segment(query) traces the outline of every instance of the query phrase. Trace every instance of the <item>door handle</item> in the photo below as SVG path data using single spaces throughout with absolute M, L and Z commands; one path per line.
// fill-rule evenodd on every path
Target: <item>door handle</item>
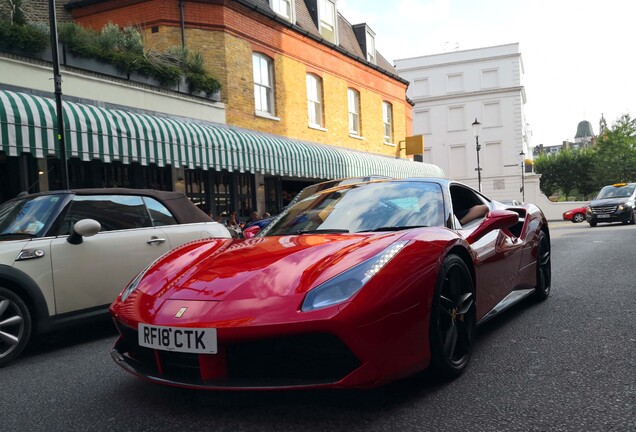
M 165 242 L 167 240 L 164 238 L 160 238 L 153 236 L 151 239 L 146 242 L 147 244 L 151 245 L 155 245 L 160 244 Z

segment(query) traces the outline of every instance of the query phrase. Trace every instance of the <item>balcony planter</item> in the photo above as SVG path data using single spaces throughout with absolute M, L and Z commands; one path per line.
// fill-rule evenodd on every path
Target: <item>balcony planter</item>
M 67 66 L 90 71 L 102 74 L 126 79 L 127 75 L 119 71 L 117 67 L 112 64 L 99 59 L 80 56 L 70 51 L 65 45 L 63 51 L 60 51 L 60 63 Z
M 128 76 L 128 80 L 152 86 L 159 87 L 164 87 L 160 81 L 153 77 L 147 76 L 133 70 Z

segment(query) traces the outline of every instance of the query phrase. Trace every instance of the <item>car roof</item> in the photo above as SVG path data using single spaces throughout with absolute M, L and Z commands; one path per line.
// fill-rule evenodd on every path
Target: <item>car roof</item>
M 212 218 L 196 206 L 190 200 L 184 193 L 176 191 L 163 191 L 151 189 L 117 188 L 79 188 L 78 189 L 47 191 L 26 195 L 20 198 L 65 194 L 69 194 L 81 196 L 100 195 L 110 195 L 143 196 L 153 198 L 162 203 L 174 216 L 178 223 L 211 222 Z

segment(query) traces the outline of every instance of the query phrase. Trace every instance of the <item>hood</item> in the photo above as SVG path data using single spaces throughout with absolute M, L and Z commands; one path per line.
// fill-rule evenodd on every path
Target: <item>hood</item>
M 631 197 L 620 197 L 618 198 L 609 198 L 605 199 L 593 200 L 590 204 L 591 208 L 592 207 L 611 206 L 623 204 L 629 201 L 630 201 Z
M 386 234 L 316 235 L 278 236 L 229 240 L 217 239 L 201 241 L 182 246 L 162 258 L 150 268 L 140 282 L 137 291 L 156 297 L 180 300 L 206 300 L 215 301 L 263 298 L 301 294 L 347 269 L 373 256 L 404 235 L 404 232 Z

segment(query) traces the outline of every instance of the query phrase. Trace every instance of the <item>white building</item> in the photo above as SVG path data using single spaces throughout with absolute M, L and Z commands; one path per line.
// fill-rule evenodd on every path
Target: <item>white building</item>
M 528 127 L 524 112 L 526 96 L 523 84 L 524 67 L 518 43 L 396 60 L 395 65 L 400 76 L 411 82 L 406 95 L 414 102 L 413 117 L 413 135 L 423 134 L 425 147 L 423 161 L 437 165 L 443 169 L 447 176 L 478 188 L 476 141 L 471 124 L 476 120 L 481 124 L 479 143 L 481 147 L 479 158 L 482 181 L 482 193 L 495 199 L 523 199 L 522 186 L 522 165 L 524 158 L 532 159 Z M 534 177 L 533 172 L 524 175 Z

